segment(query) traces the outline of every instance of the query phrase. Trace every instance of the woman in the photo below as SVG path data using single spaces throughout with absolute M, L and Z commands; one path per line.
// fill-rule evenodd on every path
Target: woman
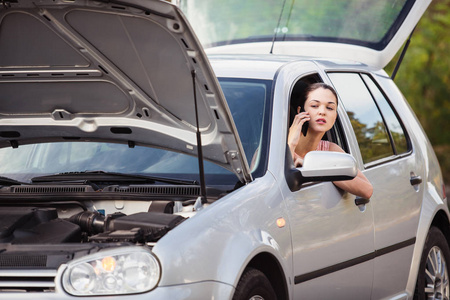
M 288 139 L 288 144 L 296 167 L 303 165 L 303 158 L 308 152 L 313 150 L 326 151 L 345 152 L 338 145 L 332 142 L 322 140 L 322 138 L 327 131 L 331 129 L 335 122 L 337 117 L 337 105 L 338 107 L 337 95 L 332 87 L 324 83 L 314 83 L 307 87 L 305 91 L 305 101 L 296 107 L 297 113 L 289 130 Z M 372 185 L 360 170 L 358 170 L 357 176 L 351 180 L 332 182 L 338 187 L 354 195 L 369 199 L 372 195 L 373 191 Z M 302 126 L 307 126 L 306 136 L 302 132 Z M 306 121 L 310 125 L 304 125 Z M 302 109 L 303 105 L 304 111 Z

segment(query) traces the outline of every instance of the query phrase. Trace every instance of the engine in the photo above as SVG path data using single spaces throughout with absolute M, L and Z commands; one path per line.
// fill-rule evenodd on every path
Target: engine
M 0 207 L 0 243 L 21 244 L 50 244 L 73 243 L 103 243 L 124 242 L 137 243 L 156 242 L 169 231 L 186 219 L 179 215 L 157 212 L 143 212 L 127 215 L 119 213 L 104 215 L 94 211 L 83 211 L 66 218 L 60 218 L 56 208 L 38 207 Z

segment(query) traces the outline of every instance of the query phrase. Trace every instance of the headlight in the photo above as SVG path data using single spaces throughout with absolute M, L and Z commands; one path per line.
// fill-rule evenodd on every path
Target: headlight
M 160 277 L 160 268 L 158 260 L 147 249 L 139 247 L 123 247 L 103 251 L 69 262 L 65 271 L 62 277 L 62 283 L 65 290 L 70 294 L 78 296 L 101 295 L 143 293 L 156 287 Z

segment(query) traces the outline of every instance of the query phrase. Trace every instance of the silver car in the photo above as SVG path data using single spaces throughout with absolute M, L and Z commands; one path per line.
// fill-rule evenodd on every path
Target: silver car
M 215 5 L 188 6 L 196 1 L 174 4 L 153 0 L 40 0 L 5 0 L 0 9 L 0 231 L 0 298 L 10 299 L 267 299 L 449 299 L 450 227 L 449 206 L 438 161 L 425 134 L 395 83 L 383 70 L 407 38 L 430 1 L 360 1 L 346 10 L 360 10 L 348 23 L 336 23 L 342 15 L 326 26 L 326 32 L 307 33 L 302 25 L 280 26 L 292 12 L 307 12 L 312 4 L 300 2 L 277 12 L 276 25 L 243 38 L 226 33 L 215 35 L 208 32 L 219 18 L 213 14 L 194 14 Z M 312 151 L 305 156 L 303 166 L 295 168 L 287 144 L 292 99 L 303 92 L 306 85 L 320 81 L 335 87 L 339 100 L 337 122 L 324 138 L 339 145 L 346 153 Z M 371 199 L 357 197 L 336 187 L 332 182 L 354 178 L 359 168 L 374 186 Z M 327 15 L 322 19 L 314 17 L 313 24 L 332 19 Z M 297 22 L 309 24 L 305 13 Z

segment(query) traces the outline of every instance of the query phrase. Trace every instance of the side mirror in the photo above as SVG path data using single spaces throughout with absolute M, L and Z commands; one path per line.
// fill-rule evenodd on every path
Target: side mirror
M 349 180 L 355 178 L 358 171 L 355 160 L 351 155 L 344 153 L 325 151 L 309 151 L 304 158 L 303 166 L 297 169 L 301 172 L 301 176 L 307 181 L 328 181 Z
M 325 151 L 309 151 L 304 158 L 303 166 L 295 169 L 286 169 L 285 175 L 289 187 L 291 191 L 299 190 L 302 184 L 307 182 L 326 181 L 331 181 L 350 180 L 356 177 L 358 171 L 355 160 L 351 155 L 344 153 Z

